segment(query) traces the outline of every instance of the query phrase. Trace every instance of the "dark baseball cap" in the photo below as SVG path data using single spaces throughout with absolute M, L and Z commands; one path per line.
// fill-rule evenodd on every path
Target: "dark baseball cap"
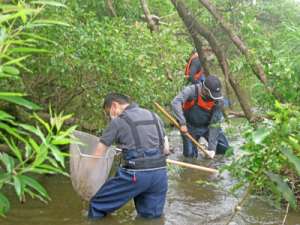
M 213 99 L 219 99 L 223 98 L 222 92 L 221 89 L 221 82 L 219 78 L 213 75 L 208 75 L 210 76 L 207 76 L 203 83 L 203 84 L 207 91 L 208 90 L 210 94 Z

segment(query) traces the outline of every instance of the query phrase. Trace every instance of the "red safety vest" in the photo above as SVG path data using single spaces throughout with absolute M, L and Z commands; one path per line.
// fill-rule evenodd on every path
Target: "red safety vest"
M 198 97 L 198 101 L 197 105 L 202 108 L 207 110 L 211 110 L 215 102 L 215 100 L 211 101 L 207 101 L 203 100 L 198 90 L 199 86 L 199 84 L 197 84 L 198 88 L 197 87 Z M 193 101 L 189 102 L 185 102 L 183 105 L 183 109 L 186 111 L 187 110 L 195 104 L 195 99 L 194 97 Z
M 192 56 L 189 61 L 188 65 L 186 67 L 185 74 L 188 78 L 189 74 L 190 66 L 191 62 L 194 58 L 198 57 L 198 55 L 196 54 Z M 195 79 L 197 80 L 200 76 L 202 72 L 203 68 L 202 70 L 202 66 L 200 72 L 195 74 Z

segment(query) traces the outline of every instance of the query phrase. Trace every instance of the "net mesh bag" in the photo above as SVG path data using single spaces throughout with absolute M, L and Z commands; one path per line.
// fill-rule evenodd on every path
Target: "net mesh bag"
M 113 163 L 115 152 L 114 147 L 109 147 L 104 156 L 100 157 L 91 156 L 96 147 L 99 142 L 99 137 L 94 136 L 86 133 L 74 130 L 71 134 L 82 142 L 88 145 L 84 146 L 71 143 L 70 146 L 70 169 L 71 179 L 73 187 L 77 194 L 79 198 L 84 201 L 89 201 L 97 192 L 100 189 L 107 179 Z

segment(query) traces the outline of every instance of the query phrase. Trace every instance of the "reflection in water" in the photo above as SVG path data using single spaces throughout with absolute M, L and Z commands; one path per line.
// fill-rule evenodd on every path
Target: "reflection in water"
M 22 224 L 26 225 L 41 224 L 70 224 L 78 225 L 97 224 L 114 225 L 118 224 L 133 225 L 143 225 L 204 224 L 224 224 L 230 216 L 237 203 L 235 198 L 222 191 L 211 186 L 195 183 L 199 180 L 204 180 L 210 182 L 214 182 L 227 188 L 232 188 L 237 182 L 226 171 L 221 174 L 215 174 L 186 168 L 176 174 L 168 172 L 168 177 L 169 187 L 163 217 L 154 219 L 147 219 L 139 218 L 136 213 L 133 201 L 129 202 L 116 212 L 102 219 L 91 219 L 87 218 L 88 203 L 82 203 L 73 189 L 70 178 L 59 175 L 42 175 L 38 177 L 38 180 L 45 188 L 52 200 L 47 204 L 35 199 L 26 194 L 27 202 L 24 204 L 20 204 L 14 190 L 6 188 L 2 190 L 11 202 L 11 210 L 6 214 L 7 219 L 0 218 L 0 225 L 9 225 Z M 285 214 L 264 203 L 253 200 L 247 200 L 248 206 L 243 206 L 242 211 L 238 213 L 231 224 L 281 224 Z M 182 161 L 216 169 L 220 169 L 222 165 L 230 163 L 230 158 L 225 158 L 222 156 L 216 156 L 215 160 L 205 159 L 201 157 L 197 159 L 191 158 L 184 158 L 182 155 L 182 144 L 178 129 L 167 128 L 171 148 L 175 147 L 174 153 L 169 156 L 170 159 Z M 288 216 L 285 224 L 300 224 L 300 215 L 292 211 Z M 231 145 L 240 145 L 242 140 L 238 137 L 227 135 L 228 140 Z M 112 176 L 117 166 L 117 159 L 116 158 L 110 175 Z M 242 196 L 245 190 L 239 190 L 238 195 Z M 224 124 L 222 129 L 227 129 Z

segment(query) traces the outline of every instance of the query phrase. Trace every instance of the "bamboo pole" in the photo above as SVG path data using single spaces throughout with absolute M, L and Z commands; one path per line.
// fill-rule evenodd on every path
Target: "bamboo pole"
M 173 160 L 167 159 L 166 158 L 166 162 L 172 164 L 181 166 L 194 169 L 200 170 L 208 172 L 216 173 L 220 173 L 218 172 L 220 171 L 212 169 L 204 167 L 191 164 L 181 162 Z M 122 152 L 122 149 L 116 148 L 113 146 L 111 147 L 114 147 L 117 152 Z
M 166 159 L 166 162 L 172 164 L 178 165 L 181 166 L 195 169 L 214 173 L 219 173 L 219 171 L 217 170 L 212 169 L 204 167 L 191 164 L 181 162 L 168 159 Z
M 180 126 L 168 113 L 155 102 L 154 101 L 154 105 L 166 115 L 180 130 Z M 185 135 L 192 140 L 191 141 L 199 147 L 211 160 L 212 158 L 209 154 L 195 139 L 188 133 Z

